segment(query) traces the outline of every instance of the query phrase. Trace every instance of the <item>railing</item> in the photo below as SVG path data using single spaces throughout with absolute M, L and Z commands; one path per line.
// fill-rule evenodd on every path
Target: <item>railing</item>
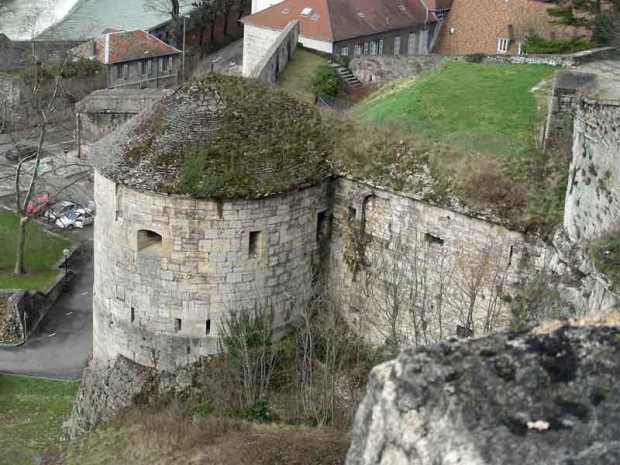
M 326 94 L 318 94 L 315 102 L 317 106 L 329 108 L 337 112 L 342 113 L 347 111 L 353 107 L 354 103 L 350 101 Z

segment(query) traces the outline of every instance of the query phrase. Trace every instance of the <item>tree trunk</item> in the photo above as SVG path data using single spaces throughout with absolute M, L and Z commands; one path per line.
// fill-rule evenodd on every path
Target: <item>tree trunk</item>
M 224 16 L 223 35 L 224 37 L 227 36 L 228 31 L 228 27 L 230 12 L 231 10 L 229 9 L 224 11 Z
M 215 21 L 211 22 L 210 43 L 210 47 L 211 45 L 212 47 L 215 42 Z
M 25 273 L 24 264 L 24 255 L 26 236 L 26 226 L 30 220 L 30 218 L 26 216 L 20 218 L 19 226 L 18 231 L 18 238 L 16 252 L 16 259 L 14 271 L 14 275 L 22 275 Z

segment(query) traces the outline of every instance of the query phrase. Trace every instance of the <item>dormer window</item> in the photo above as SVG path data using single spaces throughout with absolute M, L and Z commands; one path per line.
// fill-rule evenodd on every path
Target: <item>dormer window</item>
M 508 50 L 510 39 L 506 38 L 498 38 L 497 41 L 497 53 L 504 54 L 506 54 Z
M 282 10 L 282 14 L 286 14 L 285 15 L 289 14 L 291 10 L 290 7 L 287 7 Z
M 301 16 L 309 17 L 312 13 L 312 8 L 308 7 L 305 8 L 300 12 Z

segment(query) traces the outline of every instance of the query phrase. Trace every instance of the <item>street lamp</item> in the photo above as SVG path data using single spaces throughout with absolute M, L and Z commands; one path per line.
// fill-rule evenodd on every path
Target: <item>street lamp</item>
M 67 263 L 70 252 L 68 249 L 64 249 L 62 253 L 63 253 L 64 259 L 64 269 L 65 267 L 64 281 L 63 292 L 66 292 L 67 288 L 67 273 L 68 275 L 67 268 Z
M 181 80 L 181 84 L 184 83 L 185 73 L 185 58 L 186 36 L 186 19 L 191 17 L 188 15 L 183 15 L 183 35 L 182 56 L 182 67 Z

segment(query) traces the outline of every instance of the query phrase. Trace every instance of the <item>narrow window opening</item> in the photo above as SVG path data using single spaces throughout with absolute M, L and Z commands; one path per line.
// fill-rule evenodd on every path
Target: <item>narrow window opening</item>
M 353 220 L 356 218 L 357 214 L 356 209 L 353 207 L 349 207 L 348 210 L 348 218 L 349 220 Z
M 445 241 L 441 238 L 437 236 L 435 236 L 429 233 L 426 233 L 425 236 L 425 240 L 429 243 L 434 244 L 443 245 Z
M 260 243 L 261 231 L 251 231 L 249 235 L 249 258 L 258 258 L 260 251 Z
M 211 329 L 211 323 L 210 319 L 208 319 L 206 320 L 205 333 L 206 335 L 210 335 Z
M 514 251 L 514 247 L 515 246 L 511 245 L 509 250 L 508 267 L 510 267 L 512 263 L 512 260 Z
M 191 347 L 190 345 L 186 345 L 186 354 L 189 355 L 191 354 Z
M 138 233 L 138 251 L 147 251 L 152 252 L 161 253 L 162 243 L 162 236 L 153 231 L 147 230 L 139 230 Z
M 175 318 L 174 324 L 175 330 L 176 332 L 180 332 L 182 328 L 182 320 L 179 318 Z
M 133 307 L 131 307 L 131 311 L 130 320 L 132 324 L 135 320 L 135 308 Z
M 318 213 L 317 219 L 316 241 L 321 242 L 328 237 L 329 233 L 329 224 L 326 210 Z

